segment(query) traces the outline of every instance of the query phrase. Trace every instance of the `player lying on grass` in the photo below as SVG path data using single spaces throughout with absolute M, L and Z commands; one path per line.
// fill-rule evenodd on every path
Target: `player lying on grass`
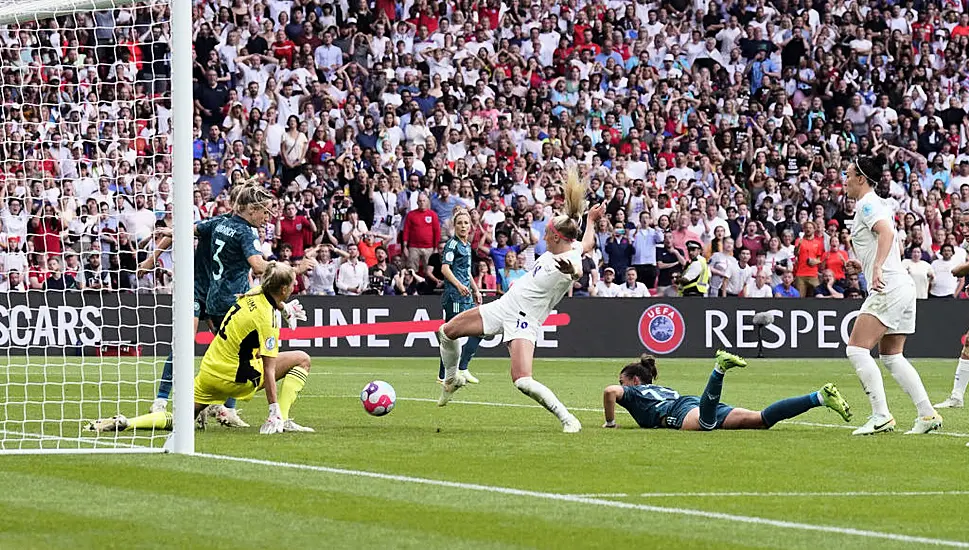
M 803 396 L 793 397 L 776 402 L 762 411 L 753 411 L 720 403 L 720 396 L 725 372 L 734 367 L 747 367 L 746 360 L 721 350 L 716 353 L 716 364 L 702 396 L 681 396 L 673 389 L 652 384 L 659 377 L 653 356 L 643 355 L 640 360 L 624 367 L 620 373 L 620 384 L 606 387 L 603 396 L 605 428 L 616 428 L 615 408 L 617 404 L 626 409 L 641 428 L 664 428 L 697 431 L 707 431 L 717 429 L 768 429 L 779 422 L 802 414 L 813 408 L 824 406 L 840 414 L 847 423 L 851 417 L 849 406 L 833 383 L 826 384 L 819 390 Z
M 237 300 L 224 319 L 217 334 L 204 355 L 194 386 L 195 413 L 203 430 L 206 416 L 204 412 L 209 406 L 222 404 L 228 398 L 249 401 L 257 391 L 264 389 L 269 406 L 269 417 L 259 431 L 264 434 L 287 432 L 311 432 L 315 430 L 297 424 L 290 418 L 290 410 L 306 382 L 310 368 L 310 357 L 303 351 L 278 352 L 281 316 L 285 301 L 291 296 L 295 281 L 295 271 L 290 266 L 272 261 L 268 263 L 262 277 L 262 286 L 254 288 Z M 91 422 L 85 427 L 89 431 L 101 432 L 134 429 L 172 429 L 172 414 L 165 411 L 157 411 L 131 419 L 120 415 Z M 283 380 L 279 386 L 277 395 L 277 380 Z

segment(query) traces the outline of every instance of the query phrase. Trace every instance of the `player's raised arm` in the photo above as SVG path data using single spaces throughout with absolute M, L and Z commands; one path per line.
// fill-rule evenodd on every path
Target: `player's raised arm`
M 969 261 L 960 264 L 955 267 L 951 270 L 952 275 L 959 278 L 969 276 Z
M 588 254 L 592 252 L 595 247 L 595 227 L 598 220 L 604 215 L 605 207 L 602 203 L 591 208 L 587 214 L 586 225 L 582 240 L 583 254 Z

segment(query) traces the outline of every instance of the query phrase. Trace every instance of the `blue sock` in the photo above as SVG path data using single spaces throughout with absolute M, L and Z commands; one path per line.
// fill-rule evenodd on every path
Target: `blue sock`
M 773 403 L 761 412 L 761 416 L 765 425 L 769 428 L 781 421 L 798 416 L 813 408 L 818 407 L 822 405 L 822 401 L 818 392 L 812 392 L 810 394 L 789 398 Z
M 442 359 L 439 363 L 439 374 L 438 379 L 442 381 L 445 377 L 445 368 L 443 364 L 443 360 Z
M 711 374 L 705 389 L 700 399 L 699 411 L 699 423 L 702 430 L 712 430 L 716 428 L 717 419 L 716 415 L 723 383 L 724 373 L 714 368 Z
M 224 403 L 225 407 L 231 409 L 235 409 L 236 407 L 236 399 L 234 398 L 229 398 Z
M 469 337 L 463 347 L 459 363 L 459 370 L 468 370 L 469 364 L 476 352 L 482 339 L 479 337 Z
M 173 369 L 173 356 L 170 354 L 165 361 L 161 378 L 157 391 L 156 398 L 168 400 L 172 389 Z

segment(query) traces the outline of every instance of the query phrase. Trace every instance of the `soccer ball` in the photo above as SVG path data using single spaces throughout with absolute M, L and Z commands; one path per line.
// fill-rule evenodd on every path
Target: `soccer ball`
M 377 380 L 369 383 L 361 392 L 361 402 L 367 413 L 373 416 L 382 416 L 387 414 L 393 410 L 396 400 L 396 394 L 394 388 L 386 382 Z

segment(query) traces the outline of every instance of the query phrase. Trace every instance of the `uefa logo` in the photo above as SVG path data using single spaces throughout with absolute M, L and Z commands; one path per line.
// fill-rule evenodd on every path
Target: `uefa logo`
M 644 311 L 638 323 L 638 331 L 640 339 L 645 348 L 654 354 L 669 354 L 676 350 L 684 341 L 686 332 L 684 319 L 677 309 L 666 304 L 655 304 Z

